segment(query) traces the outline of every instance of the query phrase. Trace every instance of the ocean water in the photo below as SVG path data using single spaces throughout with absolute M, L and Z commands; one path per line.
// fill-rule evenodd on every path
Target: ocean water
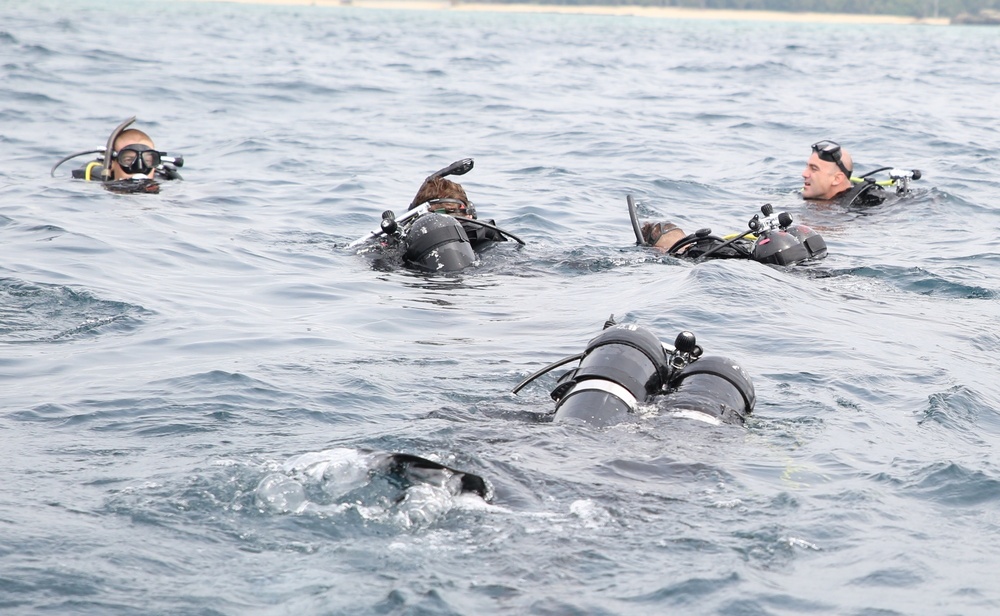
M 993 614 L 1000 610 L 1000 385 L 1000 251 L 998 245 L 1000 39 L 993 28 L 829 25 L 194 3 L 0 1 L 0 511 L 0 612 L 14 614 Z M 554 372 L 512 396 L 516 383 L 549 362 L 582 351 L 611 313 L 671 341 L 680 330 L 694 331 L 707 353 L 731 356 L 752 374 L 759 402 L 747 427 L 711 427 L 647 412 L 635 423 L 603 429 L 549 423 Z M 477 164 L 461 181 L 480 212 L 528 242 L 497 246 L 466 272 L 439 276 L 377 267 L 345 246 L 375 228 L 383 209 L 404 210 L 425 175 L 465 156 Z M 637 198 L 643 217 L 732 233 L 768 202 L 823 231 L 831 256 L 815 265 L 782 269 L 749 262 L 686 263 L 633 246 L 625 195 Z M 62 155 L 102 146 L 112 127 L 133 114 L 162 150 L 185 155 L 184 181 L 166 184 L 158 195 L 117 195 L 49 169 Z M 810 143 L 827 137 L 851 149 L 859 172 L 885 165 L 924 171 L 911 197 L 863 210 L 803 203 L 796 193 Z M 490 503 L 424 483 L 409 488 L 369 470 L 370 452 L 408 452 L 476 473 L 493 486 Z

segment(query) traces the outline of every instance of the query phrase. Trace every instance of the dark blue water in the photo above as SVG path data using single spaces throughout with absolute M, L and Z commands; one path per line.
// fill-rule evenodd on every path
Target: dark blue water
M 7 613 L 110 614 L 666 614 L 993 614 L 1000 608 L 1000 413 L 1000 251 L 998 245 L 1000 39 L 991 28 L 817 25 L 186 3 L 0 2 L 0 479 L 0 611 Z M 553 373 L 511 397 L 510 388 L 546 363 L 580 351 L 610 314 L 669 339 L 691 329 L 707 352 L 736 358 L 754 378 L 759 403 L 748 427 L 710 427 L 649 412 L 636 424 L 600 430 L 546 423 Z M 462 182 L 480 211 L 529 242 L 496 247 L 472 270 L 446 277 L 379 269 L 344 246 L 375 227 L 382 209 L 404 209 L 425 175 L 467 155 L 477 164 Z M 750 262 L 684 263 L 634 247 L 624 205 L 635 194 L 644 216 L 738 232 L 765 201 L 823 230 L 831 255 L 819 265 L 785 271 Z M 160 195 L 118 196 L 48 169 L 65 154 L 102 146 L 111 128 L 133 113 L 161 149 L 185 155 L 184 182 L 165 185 Z M 913 198 L 862 211 L 806 205 L 795 195 L 810 143 L 826 137 L 848 146 L 860 171 L 886 165 L 924 170 Z M 492 504 L 423 486 L 403 492 L 384 477 L 365 482 L 366 451 L 406 451 L 480 474 L 494 486 Z

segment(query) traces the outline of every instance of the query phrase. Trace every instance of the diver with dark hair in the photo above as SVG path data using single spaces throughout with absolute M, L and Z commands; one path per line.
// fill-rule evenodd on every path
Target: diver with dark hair
M 749 375 L 733 361 L 725 357 L 705 356 L 694 335 L 686 330 L 677 335 L 673 345 L 663 343 L 649 330 L 633 325 L 618 325 L 612 316 L 605 322 L 603 331 L 589 342 L 584 352 L 555 362 L 530 375 L 511 391 L 515 394 L 538 377 L 577 360 L 577 366 L 562 375 L 550 395 L 556 403 L 552 421 L 576 420 L 596 426 L 606 426 L 633 420 L 640 404 L 652 404 L 671 416 L 693 419 L 716 425 L 724 423 L 742 424 L 755 406 L 755 391 Z
M 399 252 L 404 263 L 408 266 L 430 271 L 459 271 L 476 261 L 476 253 L 509 238 L 524 246 L 523 241 L 511 233 L 496 226 L 495 220 L 478 220 L 475 207 L 460 184 L 446 179 L 448 175 L 463 175 L 474 167 L 474 159 L 462 159 L 428 176 L 421 185 L 406 212 L 398 217 L 390 210 L 383 212 L 380 229 L 352 242 L 349 247 L 354 248 L 370 242 L 380 251 Z
M 760 214 L 756 214 L 750 219 L 744 232 L 723 237 L 713 234 L 708 227 L 687 235 L 673 223 L 658 223 L 646 222 L 640 227 L 633 198 L 629 195 L 627 201 L 637 244 L 653 247 L 672 256 L 696 259 L 747 259 L 779 266 L 792 265 L 824 258 L 828 253 L 826 242 L 818 232 L 805 225 L 794 223 L 792 218 L 786 211 L 774 216 L 773 207 L 769 204 L 762 205 Z
M 72 171 L 72 177 L 89 181 L 101 181 L 109 188 L 118 192 L 157 192 L 159 185 L 153 180 L 182 180 L 177 168 L 184 165 L 182 156 L 171 156 L 166 152 L 158 151 L 151 137 L 141 130 L 129 127 L 137 120 L 134 115 L 116 127 L 109 137 L 105 148 L 75 153 L 63 158 L 54 165 L 50 173 L 54 178 L 56 169 L 66 161 L 89 154 L 98 154 L 97 158 L 84 166 Z
M 457 219 L 468 236 L 473 249 L 477 251 L 487 248 L 495 242 L 507 241 L 505 234 L 499 229 L 495 228 L 495 221 L 491 219 L 485 221 L 491 226 L 484 226 L 478 218 L 475 206 L 468 198 L 463 187 L 459 184 L 443 177 L 431 176 L 424 181 L 408 208 L 408 212 L 423 205 L 427 205 L 431 212 L 449 215 Z

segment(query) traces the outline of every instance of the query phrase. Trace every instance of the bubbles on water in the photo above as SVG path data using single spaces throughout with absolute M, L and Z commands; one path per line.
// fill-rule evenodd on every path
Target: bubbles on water
M 293 458 L 281 465 L 280 471 L 267 474 L 258 484 L 254 494 L 254 501 L 259 510 L 275 513 L 310 514 L 329 517 L 352 514 L 366 522 L 391 524 L 406 529 L 424 527 L 434 523 L 456 506 L 466 507 L 486 504 L 482 497 L 491 491 L 481 478 L 413 455 L 338 448 L 317 452 L 310 452 Z
M 367 484 L 372 470 L 372 456 L 353 449 L 333 449 L 320 452 L 310 452 L 288 461 L 283 466 L 283 471 L 301 479 L 305 483 L 317 484 L 327 496 L 333 499 L 341 498 L 346 494 Z
M 281 513 L 299 512 L 306 501 L 305 490 L 300 483 L 284 475 L 278 474 L 270 474 L 265 477 L 257 487 L 255 494 L 255 503 L 259 508 Z
M 414 486 L 406 491 L 404 498 L 399 504 L 394 518 L 397 523 L 405 528 L 415 527 L 428 525 L 450 510 L 454 501 L 451 491 L 442 487 L 424 484 Z
M 579 519 L 584 527 L 589 528 L 598 528 L 606 526 L 611 522 L 611 514 L 605 509 L 597 505 L 593 500 L 587 499 L 583 499 L 572 502 L 569 509 L 571 514 Z

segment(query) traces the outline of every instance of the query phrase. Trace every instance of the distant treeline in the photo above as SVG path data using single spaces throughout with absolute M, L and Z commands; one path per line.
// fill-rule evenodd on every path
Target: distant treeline
M 665 6 L 716 9 L 763 10 L 793 12 L 814 12 L 893 15 L 920 17 L 954 17 L 961 14 L 976 14 L 983 9 L 1000 9 L 1000 0 L 478 0 L 487 2 L 506 3 L 532 1 L 543 4 L 578 5 L 612 5 Z

